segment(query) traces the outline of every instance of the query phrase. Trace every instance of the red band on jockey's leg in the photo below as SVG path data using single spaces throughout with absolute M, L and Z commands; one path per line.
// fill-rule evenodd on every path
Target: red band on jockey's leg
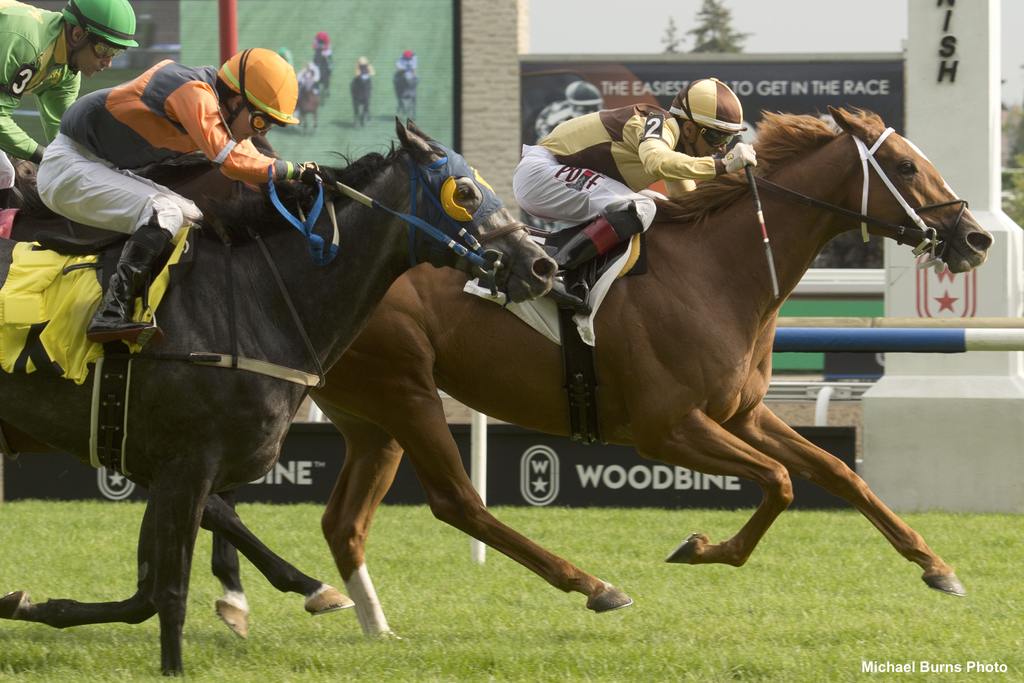
M 619 243 L 620 239 L 618 235 L 610 223 L 603 217 L 598 217 L 595 221 L 586 227 L 583 232 L 588 236 L 595 246 L 599 255 L 603 255 Z
M 12 209 L 0 209 L 0 238 L 6 239 L 10 239 L 13 228 L 14 221 L 19 209 L 16 208 Z

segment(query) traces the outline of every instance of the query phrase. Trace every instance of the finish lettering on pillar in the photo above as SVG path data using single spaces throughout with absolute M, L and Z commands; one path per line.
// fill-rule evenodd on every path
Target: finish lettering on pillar
M 955 82 L 959 59 L 949 59 L 956 56 L 957 37 L 950 32 L 955 4 L 955 0 L 937 0 L 937 7 L 941 8 L 946 6 L 942 29 L 942 35 L 938 52 L 940 58 L 937 82 L 942 82 L 948 78 L 949 82 Z

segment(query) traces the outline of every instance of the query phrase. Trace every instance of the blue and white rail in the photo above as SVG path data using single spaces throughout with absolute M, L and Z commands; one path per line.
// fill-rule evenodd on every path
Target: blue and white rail
M 935 329 L 912 327 L 891 328 L 887 327 L 839 328 L 812 327 L 778 327 L 773 348 L 775 352 L 861 352 L 960 353 L 968 351 L 1024 351 L 1024 328 L 941 328 Z

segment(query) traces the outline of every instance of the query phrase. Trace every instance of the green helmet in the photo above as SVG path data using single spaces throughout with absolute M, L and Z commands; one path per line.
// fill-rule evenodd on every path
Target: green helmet
M 280 47 L 276 52 L 290 65 L 294 65 L 293 56 L 291 50 L 287 47 Z
M 62 12 L 64 19 L 71 25 L 78 26 L 109 43 L 126 48 L 139 46 L 134 37 L 136 26 L 135 14 L 128 0 L 69 0 Z

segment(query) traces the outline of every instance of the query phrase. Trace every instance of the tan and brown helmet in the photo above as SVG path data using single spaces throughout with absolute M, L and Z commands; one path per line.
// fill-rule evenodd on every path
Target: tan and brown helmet
M 725 83 L 712 77 L 691 82 L 687 88 L 676 95 L 669 110 L 672 114 L 692 121 L 701 127 L 710 128 L 721 132 L 736 133 L 746 130 L 743 120 L 742 106 L 737 96 Z

